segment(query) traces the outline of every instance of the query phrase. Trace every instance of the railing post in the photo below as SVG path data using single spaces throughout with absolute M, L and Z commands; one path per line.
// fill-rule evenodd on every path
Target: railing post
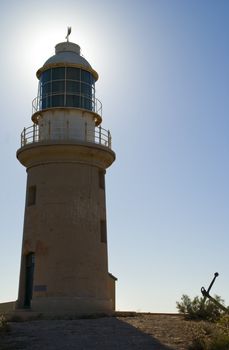
M 33 142 L 35 142 L 35 126 L 37 125 L 33 124 Z
M 101 144 L 101 126 L 99 126 L 99 144 Z
M 39 98 L 37 104 L 37 110 L 42 110 L 42 104 L 43 100 L 39 95 Z
M 108 147 L 111 148 L 111 135 L 109 129 L 108 132 Z
M 23 135 L 23 145 L 27 144 L 26 143 L 26 129 L 24 126 Z
M 37 130 L 36 134 L 37 132 L 37 140 L 39 143 L 40 139 L 40 128 L 38 124 L 36 130 Z

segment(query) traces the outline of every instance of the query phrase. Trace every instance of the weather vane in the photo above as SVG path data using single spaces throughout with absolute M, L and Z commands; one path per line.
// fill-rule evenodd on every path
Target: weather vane
M 71 33 L 71 27 L 68 27 L 67 30 L 67 36 L 65 37 L 67 40 L 68 43 L 69 41 L 69 36 Z

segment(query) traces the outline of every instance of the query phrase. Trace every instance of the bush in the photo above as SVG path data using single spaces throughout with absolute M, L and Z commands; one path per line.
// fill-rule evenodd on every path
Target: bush
M 219 335 L 216 335 L 211 339 L 198 338 L 194 339 L 192 343 L 189 347 L 189 350 L 229 350 L 229 337 L 221 334 L 217 334 Z
M 192 338 L 192 343 L 189 347 L 188 349 L 191 350 L 203 350 L 208 349 L 208 344 L 214 332 L 213 324 L 204 323 L 203 321 L 199 323 L 194 325 L 193 324 L 193 328 L 191 328 Z
M 189 346 L 189 350 L 229 350 L 229 336 L 224 334 L 218 333 L 217 331 L 214 333 L 209 337 L 205 336 L 194 338 L 191 345 Z
M 224 312 L 210 300 L 208 298 L 203 304 L 204 298 L 199 298 L 198 296 L 191 300 L 189 296 L 185 295 L 184 294 L 181 298 L 181 302 L 176 302 L 178 311 L 186 316 L 186 318 L 195 320 L 202 319 L 202 320 L 215 321 L 219 320 L 221 316 Z M 219 296 L 215 295 L 214 297 L 219 303 L 224 304 L 224 301 Z
M 213 350 L 229 350 L 229 335 L 222 334 L 218 334 L 213 337 L 213 338 L 210 342 L 209 347 L 206 349 Z
M 218 328 L 222 330 L 221 331 L 225 334 L 229 335 L 229 315 L 225 315 L 221 316 L 221 317 L 217 323 Z
M 203 321 L 194 326 L 192 330 L 192 335 L 193 339 L 192 343 L 189 347 L 189 350 L 229 350 L 229 316 L 225 315 L 220 318 L 216 323 L 208 323 Z
M 192 343 L 189 347 L 188 349 L 191 350 L 205 350 L 207 349 L 206 344 L 207 343 L 203 340 L 205 339 L 197 338 L 195 339 L 194 339 Z

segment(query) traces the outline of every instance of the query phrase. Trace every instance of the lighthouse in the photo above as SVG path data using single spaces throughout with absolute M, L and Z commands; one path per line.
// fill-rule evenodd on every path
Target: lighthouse
M 23 129 L 21 136 L 21 146 L 17 152 L 17 158 L 27 171 L 27 179 L 19 290 L 16 306 L 18 310 L 31 311 L 51 315 L 75 315 L 99 313 L 112 313 L 115 308 L 115 277 L 108 272 L 107 225 L 105 187 L 105 171 L 115 161 L 115 154 L 112 148 L 110 132 L 102 128 L 102 104 L 95 96 L 95 84 L 98 79 L 98 74 L 81 54 L 81 48 L 76 44 L 68 41 L 67 35 L 67 41 L 59 43 L 55 46 L 55 54 L 46 61 L 36 74 L 39 81 L 37 97 L 32 101 L 32 126 Z

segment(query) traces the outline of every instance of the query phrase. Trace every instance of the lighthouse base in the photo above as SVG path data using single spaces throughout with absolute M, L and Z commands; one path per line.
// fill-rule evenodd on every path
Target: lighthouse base
M 36 298 L 31 301 L 31 308 L 26 309 L 16 308 L 15 310 L 8 313 L 8 318 L 19 318 L 23 320 L 36 319 L 47 319 L 60 318 L 64 319 L 86 317 L 90 317 L 104 315 L 110 316 L 115 312 L 112 308 L 112 300 L 96 300 L 92 298 L 70 297 L 48 297 L 42 298 Z
M 99 299 L 80 297 L 40 297 L 38 298 L 32 299 L 31 304 L 31 311 L 40 312 L 40 313 L 58 315 L 77 315 L 75 316 L 84 315 L 94 314 L 100 313 L 111 314 L 113 310 L 112 309 L 112 300 Z

